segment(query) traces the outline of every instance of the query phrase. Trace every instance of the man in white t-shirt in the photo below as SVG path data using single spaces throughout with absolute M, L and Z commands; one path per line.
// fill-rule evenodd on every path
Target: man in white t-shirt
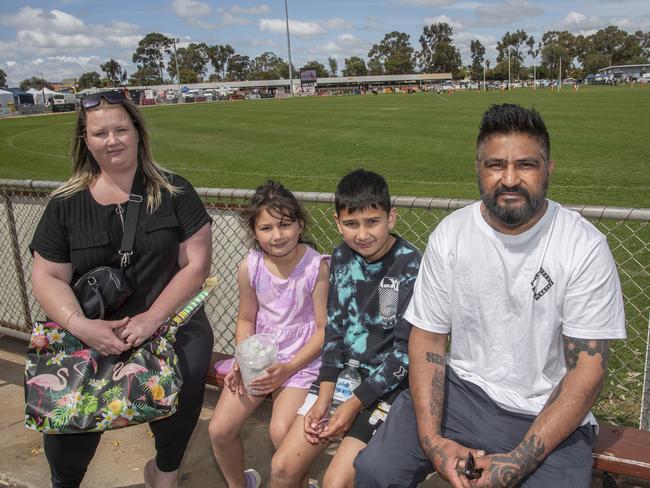
M 450 214 L 438 225 L 430 237 L 405 318 L 414 325 L 409 340 L 409 389 L 396 398 L 387 420 L 355 462 L 357 488 L 413 487 L 434 469 L 454 487 L 589 487 L 596 425 L 590 410 L 602 387 L 607 371 L 609 340 L 626 338 L 622 293 L 616 267 L 605 237 L 580 215 L 545 198 L 555 161 L 551 160 L 549 136 L 539 113 L 513 104 L 494 105 L 484 114 L 477 142 L 476 165 L 481 201 Z M 451 333 L 449 354 L 445 349 Z

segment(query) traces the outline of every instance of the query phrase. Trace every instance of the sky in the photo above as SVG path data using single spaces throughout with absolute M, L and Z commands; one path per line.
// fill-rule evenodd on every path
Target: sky
M 284 0 L 234 0 L 222 1 L 200 0 L 34 0 L 30 1 L 0 0 L 0 69 L 5 70 L 9 87 L 18 85 L 23 79 L 36 76 L 52 81 L 79 77 L 83 72 L 96 71 L 102 74 L 99 66 L 110 58 L 116 59 L 130 75 L 136 69 L 131 59 L 139 41 L 148 33 L 157 32 L 180 39 L 180 47 L 193 42 L 232 45 L 237 52 L 253 58 L 265 51 L 270 51 L 287 60 Z M 576 34 L 589 34 L 607 25 L 615 25 L 631 33 L 637 30 L 650 31 L 650 0 L 379 0 L 287 0 L 290 24 L 292 63 L 298 68 L 314 58 L 327 66 L 327 57 L 337 58 L 340 73 L 346 57 L 359 56 L 365 59 L 372 45 L 381 41 L 386 33 L 395 30 L 409 34 L 414 48 L 419 49 L 418 39 L 425 24 L 447 22 L 453 27 L 455 44 L 460 49 L 464 64 L 469 64 L 469 44 L 474 39 L 479 39 L 486 48 L 487 57 L 493 61 L 496 56 L 496 44 L 506 31 L 524 30 L 539 40 L 547 30 L 568 30 Z

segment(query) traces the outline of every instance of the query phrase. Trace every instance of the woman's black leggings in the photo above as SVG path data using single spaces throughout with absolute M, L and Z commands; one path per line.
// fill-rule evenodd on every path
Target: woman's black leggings
M 161 471 L 169 472 L 178 469 L 201 411 L 204 395 L 205 377 L 212 353 L 213 333 L 202 308 L 190 321 L 179 329 L 174 347 L 178 357 L 183 379 L 177 412 L 169 417 L 149 424 L 155 438 L 156 456 L 156 464 Z M 79 487 L 100 441 L 101 433 L 84 433 L 80 434 L 44 434 L 44 449 L 50 468 L 53 488 L 75 488 Z

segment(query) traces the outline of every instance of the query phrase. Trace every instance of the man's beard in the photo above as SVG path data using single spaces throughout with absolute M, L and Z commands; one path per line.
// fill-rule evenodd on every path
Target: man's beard
M 517 227 L 530 221 L 544 205 L 548 188 L 549 178 L 547 177 L 544 181 L 540 192 L 532 196 L 525 188 L 520 185 L 510 188 L 506 188 L 501 185 L 494 189 L 493 193 L 488 193 L 484 188 L 479 177 L 479 187 L 481 198 L 490 215 L 508 227 Z M 516 193 L 522 195 L 525 199 L 523 206 L 514 206 L 508 205 L 500 206 L 497 202 L 499 196 L 504 193 Z

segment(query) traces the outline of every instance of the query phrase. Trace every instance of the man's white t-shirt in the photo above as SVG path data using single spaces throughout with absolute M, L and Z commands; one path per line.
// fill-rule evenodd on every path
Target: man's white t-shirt
M 479 386 L 499 405 L 509 411 L 537 415 L 558 383 L 566 373 L 562 336 L 584 339 L 620 339 L 626 337 L 624 311 L 621 287 L 614 260 L 604 235 L 576 212 L 568 210 L 549 200 L 545 214 L 532 228 L 519 235 L 502 235 L 487 224 L 481 214 L 480 201 L 452 213 L 439 224 L 431 235 L 421 264 L 412 299 L 404 317 L 415 326 L 436 333 L 451 333 L 451 346 L 448 363 L 461 378 Z

